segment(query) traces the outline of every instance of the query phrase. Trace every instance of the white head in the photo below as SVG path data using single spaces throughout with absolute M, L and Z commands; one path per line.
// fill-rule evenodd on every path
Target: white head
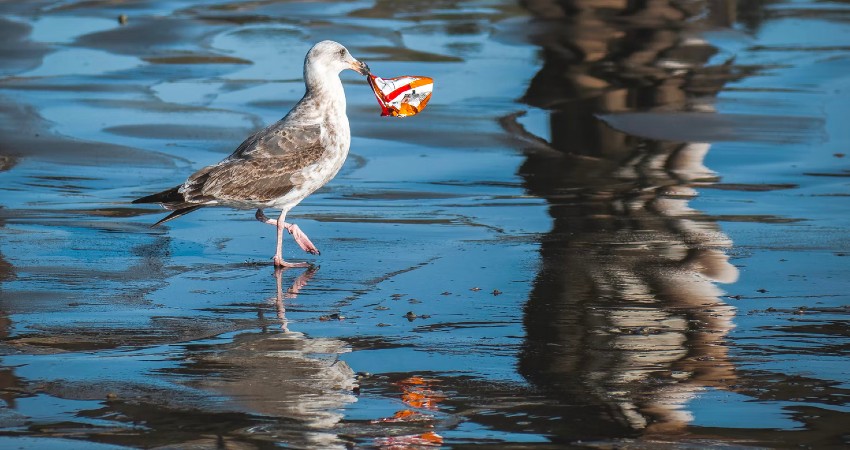
M 330 40 L 325 40 L 314 45 L 308 52 L 305 58 L 304 67 L 304 78 L 308 88 L 320 88 L 327 84 L 327 80 L 338 79 L 338 75 L 344 70 L 349 69 L 353 70 L 363 75 L 369 75 L 369 69 L 367 65 L 359 61 L 352 56 L 345 47 L 338 43 Z

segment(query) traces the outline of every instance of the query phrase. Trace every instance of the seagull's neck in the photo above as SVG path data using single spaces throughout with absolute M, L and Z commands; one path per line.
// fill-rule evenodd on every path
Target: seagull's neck
M 305 71 L 306 97 L 311 98 L 321 103 L 323 108 L 336 113 L 345 115 L 346 103 L 345 94 L 341 80 L 338 74 L 323 72 L 317 73 L 315 72 Z
M 342 151 L 340 161 L 344 160 L 349 148 L 350 132 L 348 118 L 346 114 L 346 101 L 344 89 L 339 75 L 335 73 L 325 73 L 312 77 L 305 73 L 306 92 L 303 101 L 307 105 L 311 105 L 313 110 L 319 113 L 321 117 L 316 117 L 329 132 L 324 138 L 330 139 L 328 144 L 339 147 Z

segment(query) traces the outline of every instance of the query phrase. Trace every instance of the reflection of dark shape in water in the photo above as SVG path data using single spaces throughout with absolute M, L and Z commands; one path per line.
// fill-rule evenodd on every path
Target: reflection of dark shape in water
M 14 374 L 14 369 L 5 367 L 0 367 L 0 398 L 5 402 L 5 406 L 10 410 L 15 409 L 15 399 L 19 396 L 17 393 L 21 388 L 23 384 L 20 379 Z M 0 301 L 0 341 L 4 341 L 8 338 L 12 323 Z M 11 270 L 4 272 L 4 267 L 0 265 L 0 276 L 11 273 Z M 5 264 L 5 262 L 0 255 L 0 264 Z M 0 282 L 5 281 L 1 277 Z
M 0 155 L 0 172 L 6 171 L 12 168 L 17 163 L 17 159 L 11 156 L 5 155 Z
M 14 279 L 14 273 L 13 266 L 3 258 L 2 253 L 0 253 L 0 283 Z M 17 163 L 17 159 L 11 156 L 0 155 L 0 172 L 6 171 L 12 168 Z M 2 212 L 0 212 L 0 227 L 6 226 L 3 217 Z M 0 325 L 0 330 L 6 329 Z M 3 205 L 0 205 L 0 209 L 2 209 Z
M 639 433 L 668 432 L 680 429 L 692 419 L 683 406 L 699 390 L 727 385 L 735 376 L 723 340 L 732 326 L 733 309 L 719 298 L 722 293 L 715 283 L 736 281 L 737 271 L 722 250 L 732 244 L 713 222 L 687 206 L 698 186 L 717 179 L 702 163 L 710 145 L 644 140 L 614 130 L 595 118 L 598 113 L 642 110 L 710 110 L 710 98 L 732 77 L 727 67 L 702 67 L 714 49 L 698 39 L 691 39 L 680 19 L 693 12 L 670 0 L 646 3 L 526 0 L 527 7 L 541 19 L 543 32 L 534 37 L 544 50 L 544 65 L 524 96 L 527 103 L 548 109 L 551 137 L 548 142 L 525 131 L 512 117 L 502 123 L 528 146 L 527 158 L 520 171 L 530 192 L 549 201 L 554 226 L 541 242 L 542 265 L 525 311 L 526 342 L 520 357 L 520 372 L 533 384 L 568 405 L 575 405 L 576 419 L 583 419 L 580 435 L 601 437 Z M 707 5 L 700 2 L 687 3 L 696 11 Z
M 0 398 L 5 401 L 7 407 L 11 409 L 14 408 L 14 401 L 17 396 L 13 394 L 14 390 L 10 388 L 21 388 L 20 379 L 14 375 L 13 369 L 2 368 L 0 371 L 0 393 Z M 0 255 L 0 283 L 6 282 L 12 280 L 15 276 L 14 268 L 11 263 L 5 260 L 1 252 Z M 11 321 L 8 316 L 5 307 L 0 302 L 0 340 L 5 340 L 9 335 L 9 331 L 12 325 Z M 0 172 L 8 170 L 16 164 L 16 159 L 9 156 L 0 155 Z M 1 215 L 0 217 L 0 228 L 5 225 Z
M 339 410 L 347 404 L 356 401 L 353 391 L 355 384 L 354 372 L 338 356 L 351 350 L 345 342 L 330 338 L 310 338 L 301 333 L 289 330 L 285 312 L 284 300 L 295 298 L 299 292 L 315 274 L 318 268 L 310 268 L 297 277 L 290 288 L 284 291 L 282 287 L 282 278 L 286 271 L 276 270 L 277 292 L 274 302 L 282 332 L 248 333 L 237 335 L 230 344 L 215 347 L 193 358 L 192 371 L 213 374 L 191 384 L 202 389 L 218 392 L 232 400 L 240 409 L 284 420 L 267 427 L 255 426 L 252 432 L 291 433 L 296 430 L 278 430 L 282 423 L 293 421 L 302 445 L 320 448 L 340 445 L 339 439 L 332 429 L 343 417 Z
M 12 265 L 7 261 L 3 257 L 0 253 L 0 283 L 3 282 L 12 280 L 14 277 L 14 269 Z

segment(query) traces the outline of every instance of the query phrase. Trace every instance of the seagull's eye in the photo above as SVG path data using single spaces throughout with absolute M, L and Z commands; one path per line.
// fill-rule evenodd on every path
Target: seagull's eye
M 345 49 L 341 49 L 339 52 L 340 57 L 341 56 L 345 56 L 346 51 Z

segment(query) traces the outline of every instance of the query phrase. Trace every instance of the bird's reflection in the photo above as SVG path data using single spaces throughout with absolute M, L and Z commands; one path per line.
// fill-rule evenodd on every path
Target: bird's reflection
M 318 271 L 318 267 L 312 267 L 300 273 L 288 288 L 284 289 L 284 280 L 293 270 L 275 270 L 276 295 L 268 301 L 274 304 L 281 331 L 254 332 L 238 334 L 229 344 L 213 346 L 191 357 L 191 372 L 206 375 L 191 384 L 204 390 L 219 393 L 246 411 L 279 419 L 276 425 L 270 425 L 268 430 L 252 429 L 252 434 L 261 431 L 274 434 L 286 433 L 294 441 L 313 448 L 334 448 L 342 445 L 334 429 L 343 417 L 341 411 L 345 405 L 356 401 L 354 390 L 356 383 L 353 371 L 339 356 L 351 350 L 347 343 L 334 338 L 313 338 L 292 329 L 286 314 L 286 303 L 298 296 Z
M 596 117 L 601 113 L 654 110 L 710 110 L 710 99 L 732 76 L 726 67 L 705 67 L 714 48 L 690 35 L 683 18 L 709 8 L 711 2 L 690 2 L 685 10 L 675 1 L 609 2 L 527 0 L 523 2 L 541 22 L 535 40 L 543 49 L 544 65 L 530 85 L 524 100 L 531 105 L 546 109 L 551 136 L 544 140 L 525 131 L 520 118 L 508 117 L 502 124 L 525 144 L 527 158 L 520 170 L 529 192 L 548 200 L 554 228 L 541 241 L 541 264 L 524 317 L 527 339 L 520 357 L 519 371 L 533 384 L 569 405 L 577 405 L 576 414 L 594 419 L 581 422 L 581 435 L 601 436 L 678 432 L 692 420 L 685 406 L 696 391 L 728 385 L 736 376 L 723 341 L 733 326 L 734 309 L 723 301 L 718 283 L 733 283 L 739 274 L 724 252 L 732 244 L 713 220 L 688 205 L 700 188 L 718 179 L 703 163 L 711 145 L 640 139 L 612 129 Z M 704 20 L 716 19 L 710 12 Z
M 274 276 L 276 280 L 277 295 L 274 299 L 277 317 L 280 322 L 282 331 L 289 332 L 288 325 L 288 321 L 285 315 L 285 310 L 284 299 L 292 299 L 296 298 L 301 289 L 310 281 L 319 269 L 319 266 L 311 266 L 298 276 L 295 279 L 285 293 L 283 290 L 283 274 L 288 269 L 277 267 L 274 271 Z

